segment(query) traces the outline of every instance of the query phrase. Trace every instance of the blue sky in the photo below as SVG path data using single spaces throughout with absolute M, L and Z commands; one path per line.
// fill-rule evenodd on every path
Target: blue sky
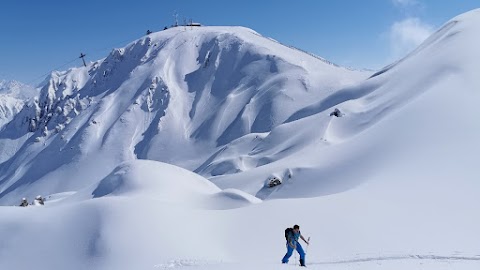
M 359 68 L 376 69 L 400 57 L 417 45 L 434 30 L 453 17 L 469 10 L 480 7 L 478 0 L 447 1 L 429 0 L 258 0 L 227 1 L 223 0 L 182 1 L 176 0 L 142 0 L 130 1 L 96 0 L 68 1 L 64 0 L 5 0 L 0 3 L 0 79 L 14 79 L 29 83 L 37 83 L 53 69 L 63 70 L 82 63 L 74 60 L 82 52 L 86 52 L 88 60 L 96 60 L 105 57 L 112 48 L 119 47 L 142 36 L 147 29 L 160 30 L 172 23 L 175 10 L 181 23 L 185 17 L 207 25 L 242 25 L 253 29 L 261 34 L 321 56 L 338 64 Z

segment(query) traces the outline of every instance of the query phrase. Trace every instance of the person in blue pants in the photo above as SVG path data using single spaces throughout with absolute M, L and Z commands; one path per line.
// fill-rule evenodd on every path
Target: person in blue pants
M 295 250 L 299 253 L 300 257 L 300 264 L 301 266 L 305 266 L 305 253 L 302 247 L 298 241 L 300 237 L 308 246 L 310 244 L 309 243 L 302 235 L 300 231 L 299 225 L 294 225 L 293 228 L 288 228 L 285 232 L 285 236 L 287 241 L 286 245 L 287 249 L 287 252 L 283 258 L 282 261 L 283 264 L 286 264 L 293 253 L 294 249 Z

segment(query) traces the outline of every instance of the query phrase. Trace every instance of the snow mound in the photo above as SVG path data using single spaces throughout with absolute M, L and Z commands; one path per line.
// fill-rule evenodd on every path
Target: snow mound
M 203 203 L 208 206 L 209 209 L 215 209 L 220 210 L 236 208 L 247 206 L 252 204 L 256 204 L 261 202 L 261 200 L 243 191 L 236 189 L 226 189 L 212 195 L 208 198 L 204 199 Z
M 209 181 L 191 172 L 175 166 L 152 161 L 138 160 L 124 163 L 120 165 L 109 175 L 100 181 L 98 185 L 92 193 L 94 198 L 103 197 L 108 195 L 119 196 L 124 195 L 128 196 L 137 195 L 154 195 L 167 201 L 174 201 L 178 202 L 186 200 L 192 196 L 204 194 L 209 195 L 221 190 Z
M 80 192 L 71 197 L 81 199 L 109 197 L 149 198 L 158 202 L 178 204 L 201 208 L 214 209 L 228 209 L 246 206 L 255 203 L 262 202 L 258 198 L 239 190 L 231 189 L 222 191 L 210 181 L 196 174 L 176 166 L 154 161 L 142 160 L 136 160 L 121 164 L 97 184 Z

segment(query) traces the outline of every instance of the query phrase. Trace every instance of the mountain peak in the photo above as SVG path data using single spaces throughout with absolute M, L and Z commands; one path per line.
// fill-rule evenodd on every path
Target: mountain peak
M 314 175 L 327 173 L 324 166 L 329 152 L 341 163 L 360 155 L 364 149 L 333 154 L 334 149 L 348 149 L 346 145 L 365 132 L 373 129 L 395 112 L 409 106 L 414 99 L 425 93 L 444 93 L 446 88 L 436 86 L 448 83 L 444 79 L 458 80 L 459 74 L 476 84 L 474 74 L 477 69 L 475 48 L 478 44 L 468 25 L 454 22 L 446 25 L 409 56 L 368 80 L 370 73 L 351 70 L 332 64 L 322 58 L 282 44 L 243 27 L 177 27 L 149 34 L 121 48 L 114 49 L 107 57 L 80 68 L 53 72 L 41 89 L 38 99 L 17 114 L 6 137 L 17 138 L 20 146 L 2 155 L 0 167 L 1 199 L 12 200 L 21 192 L 45 193 L 44 185 L 33 188 L 32 182 L 45 181 L 59 193 L 92 184 L 112 171 L 119 163 L 135 159 L 155 160 L 179 166 L 207 177 L 223 188 L 239 188 L 261 198 L 303 196 L 339 192 L 358 184 L 364 178 L 358 177 L 339 186 L 333 178 L 350 179 L 341 172 L 330 174 L 318 189 L 298 191 L 292 196 L 288 188 L 271 195 L 263 182 L 270 177 L 286 178 L 299 173 L 305 181 L 313 181 Z M 19 173 L 9 164 L 29 164 L 42 169 Z M 312 158 L 307 165 L 300 162 L 307 151 Z M 86 173 L 76 174 L 75 168 L 84 168 Z M 63 157 L 45 162 L 54 154 Z M 338 120 L 330 114 L 340 110 Z M 314 168 L 305 171 L 305 165 Z
M 114 49 L 107 57 L 83 67 L 53 72 L 45 82 L 37 99 L 17 115 L 15 136 L 32 138 L 24 143 L 33 152 L 27 159 L 36 164 L 44 163 L 46 153 L 60 151 L 77 162 L 84 163 L 98 155 L 108 155 L 103 170 L 90 170 L 93 174 L 88 177 L 68 177 L 68 182 L 60 179 L 67 176 L 47 178 L 61 190 L 89 184 L 118 165 L 117 161 L 127 161 L 133 158 L 158 160 L 177 165 L 193 171 L 201 168 L 207 174 L 227 173 L 247 169 L 236 166 L 207 165 L 210 158 L 218 151 L 232 144 L 251 144 L 252 136 L 263 137 L 288 119 L 293 114 L 313 101 L 326 97 L 334 91 L 354 84 L 366 78 L 370 73 L 342 68 L 316 56 L 264 37 L 252 30 L 244 27 L 177 27 L 149 34 L 121 48 Z M 33 174 L 3 174 L 2 178 L 16 185 L 5 185 L 0 197 L 11 196 L 23 189 L 33 179 L 46 179 L 48 173 L 64 166 L 64 159 L 54 159 Z M 11 162 L 26 162 L 22 157 L 13 153 L 4 154 L 3 160 Z M 36 146 L 41 144 L 44 151 Z

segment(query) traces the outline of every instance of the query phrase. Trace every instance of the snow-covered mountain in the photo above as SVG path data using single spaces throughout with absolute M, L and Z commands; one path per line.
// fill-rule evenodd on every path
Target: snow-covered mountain
M 13 118 L 23 107 L 27 103 L 37 94 L 38 94 L 34 88 L 30 86 L 17 81 L 12 81 L 0 80 L 0 131 L 6 123 L 10 122 Z
M 19 99 L 26 100 L 30 99 L 36 95 L 37 93 L 35 89 L 31 86 L 18 81 L 12 80 L 9 81 L 5 80 L 0 80 L 0 94 L 5 95 L 10 95 L 15 97 Z
M 480 123 L 477 119 L 480 114 L 479 46 L 480 10 L 474 10 L 450 20 L 419 47 L 403 59 L 373 74 L 339 67 L 321 58 L 281 44 L 243 27 L 177 27 L 146 36 L 85 67 L 53 73 L 32 104 L 23 107 L 0 132 L 0 145 L 9 145 L 9 151 L 0 151 L 0 204 L 10 205 L 39 194 L 49 195 L 45 207 L 0 207 L 0 268 L 31 269 L 40 265 L 46 269 L 217 269 L 277 269 L 285 250 L 283 229 L 298 222 L 304 234 L 313 237 L 307 255 L 307 265 L 315 269 L 477 269 L 480 264 L 480 240 L 476 233 L 480 224 L 477 208 L 480 187 L 477 155 L 480 151 Z M 43 246 L 23 260 L 18 256 L 26 246 Z M 270 189 L 267 184 L 274 176 L 282 183 Z M 339 118 L 331 114 L 337 109 Z
M 260 154 L 246 164 L 214 158 L 226 149 L 244 144 L 244 151 L 261 144 L 267 134 L 286 121 L 303 108 L 365 78 L 371 74 L 339 67 L 322 59 L 288 47 L 261 36 L 252 30 L 240 27 L 214 27 L 188 28 L 178 27 L 146 36 L 120 49 L 116 49 L 106 58 L 84 67 L 53 73 L 41 91 L 39 99 L 33 105 L 22 110 L 10 124 L 13 128 L 4 130 L 22 142 L 17 153 L 5 153 L 1 160 L 8 160 L 0 166 L 0 201 L 15 202 L 21 194 L 29 194 L 70 191 L 95 183 L 122 162 L 135 159 L 150 159 L 174 164 L 207 176 L 231 173 L 250 169 L 273 159 Z M 79 175 L 78 170 L 87 171 Z

